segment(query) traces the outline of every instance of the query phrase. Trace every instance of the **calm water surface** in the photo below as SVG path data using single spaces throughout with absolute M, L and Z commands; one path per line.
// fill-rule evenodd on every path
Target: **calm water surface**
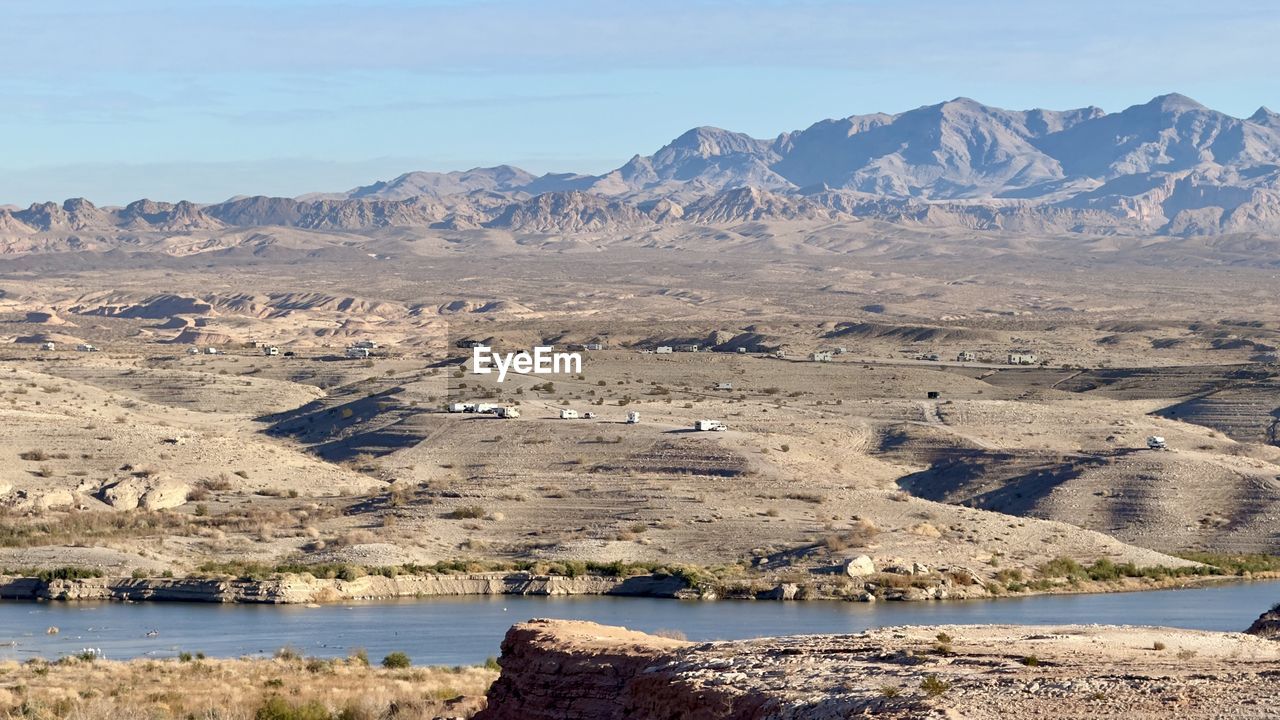
M 1280 581 L 1231 584 L 1199 589 L 969 601 L 898 603 L 720 601 L 706 602 L 640 598 L 491 596 L 367 602 L 316 607 L 179 603 L 62 603 L 0 602 L 0 644 L 0 658 L 56 657 L 98 647 L 107 658 L 170 657 L 184 651 L 222 657 L 271 654 L 287 645 L 304 654 L 325 657 L 344 656 L 353 648 L 365 648 L 375 660 L 394 650 L 408 653 L 416 664 L 475 664 L 498 654 L 503 633 L 513 623 L 537 617 L 589 620 L 646 631 L 674 628 L 694 640 L 738 639 L 771 635 L 854 632 L 873 627 L 909 624 L 1049 624 L 1082 623 L 1156 625 L 1209 630 L 1243 631 L 1263 610 L 1280 601 Z M 44 633 L 51 625 L 61 629 L 57 636 Z

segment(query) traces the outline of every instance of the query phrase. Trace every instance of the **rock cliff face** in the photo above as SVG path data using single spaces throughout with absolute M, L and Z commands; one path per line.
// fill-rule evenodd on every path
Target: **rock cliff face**
M 967 718 L 1159 717 L 1198 718 L 1270 716 L 1280 664 L 1280 645 L 1246 635 L 1144 627 L 1069 626 L 1059 627 L 961 626 L 880 629 L 854 635 L 807 636 L 696 644 L 583 622 L 535 620 L 511 628 L 502 646 L 502 674 L 489 691 L 487 707 L 475 720 L 765 720 L 832 720 L 873 715 L 896 718 Z
M 404 575 L 393 577 L 370 575 L 351 580 L 317 579 L 307 575 L 287 575 L 280 578 L 259 580 L 184 578 L 115 578 L 109 577 L 46 581 L 28 577 L 0 577 L 0 599 L 171 601 L 289 604 L 411 597 L 479 595 L 609 595 L 655 597 L 677 597 L 686 587 L 682 580 L 668 576 L 636 576 L 625 578 L 594 576 L 565 577 L 532 575 L 523 573 L 474 573 L 450 575 Z
M 1246 631 L 1247 633 L 1272 640 L 1280 640 L 1280 603 L 1278 603 L 1254 621 Z

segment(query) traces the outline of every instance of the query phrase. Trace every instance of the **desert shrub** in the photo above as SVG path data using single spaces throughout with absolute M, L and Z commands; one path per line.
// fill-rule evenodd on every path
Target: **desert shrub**
M 332 716 L 322 704 L 315 700 L 305 703 L 296 705 L 291 703 L 280 696 L 274 695 L 263 702 L 254 715 L 254 720 L 332 720 Z
M 449 519 L 479 519 L 483 518 L 488 514 L 484 507 L 477 506 L 461 506 L 446 513 L 445 517 Z
M 945 693 L 951 688 L 951 684 L 931 674 L 927 676 L 921 681 L 920 688 L 930 697 L 938 697 Z
M 411 667 L 411 662 L 409 657 L 405 653 L 396 651 L 389 654 L 383 658 L 382 663 L 383 667 L 390 669 L 405 669 Z
M 49 456 L 44 450 L 37 449 L 21 452 L 19 456 L 22 460 L 33 461 L 44 461 L 49 459 Z

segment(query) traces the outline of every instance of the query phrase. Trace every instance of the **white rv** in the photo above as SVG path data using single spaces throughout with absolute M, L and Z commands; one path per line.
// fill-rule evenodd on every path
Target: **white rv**
M 266 356 L 278 356 L 280 352 L 277 346 L 265 346 L 263 349 L 263 354 Z
M 694 422 L 694 429 L 698 431 L 726 431 L 727 427 L 721 420 L 701 419 Z
M 579 413 L 575 410 L 571 409 L 560 409 L 560 419 L 576 419 L 579 417 Z
M 520 412 L 518 408 L 511 406 L 504 406 L 498 407 L 493 411 L 497 417 L 507 419 L 515 419 L 520 417 Z
M 637 411 L 628 411 L 626 418 L 626 424 L 640 424 L 640 413 Z
M 368 359 L 371 355 L 369 348 L 352 346 L 347 348 L 345 352 L 345 356 L 350 359 Z

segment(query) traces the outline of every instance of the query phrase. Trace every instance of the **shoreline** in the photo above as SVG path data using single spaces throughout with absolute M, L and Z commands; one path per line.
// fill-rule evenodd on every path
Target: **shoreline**
M 775 583 L 720 589 L 694 587 L 681 577 L 657 574 L 620 577 L 601 575 L 560 576 L 515 572 L 469 573 L 383 576 L 369 575 L 350 580 L 321 578 L 293 573 L 265 579 L 191 577 L 171 578 L 99 577 L 48 580 L 25 576 L 0 576 L 0 601 L 191 602 L 195 603 L 300 605 L 413 598 L 476 596 L 602 596 L 711 601 L 724 600 L 880 602 L 906 602 L 1015 599 L 1049 595 L 1099 594 L 1199 588 L 1238 582 L 1280 580 L 1280 572 L 1170 578 L 1159 580 L 1128 578 L 1117 581 L 1087 581 L 1036 590 L 992 592 L 984 584 L 956 585 L 947 581 L 898 587 L 872 582 L 853 593 L 847 587 L 814 582 L 809 584 Z

